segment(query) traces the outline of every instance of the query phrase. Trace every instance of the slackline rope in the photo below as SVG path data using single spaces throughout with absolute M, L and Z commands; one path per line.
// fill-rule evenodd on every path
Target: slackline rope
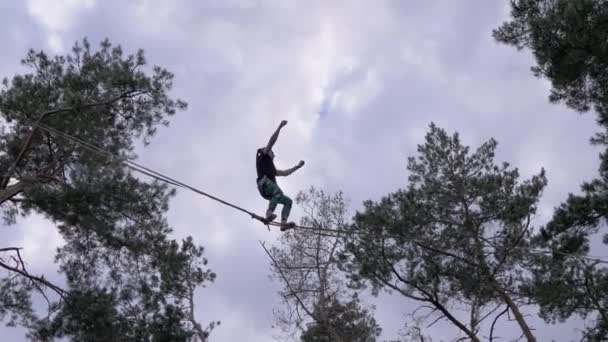
M 265 224 L 270 231 L 269 225 L 280 226 L 280 224 L 275 222 L 268 222 L 262 217 L 253 212 L 238 206 L 173 178 L 151 169 L 135 162 L 125 157 L 121 157 L 64 132 L 48 126 L 37 121 L 34 127 L 38 127 L 43 129 L 50 133 L 56 134 L 83 147 L 88 150 L 113 160 L 121 162 L 131 169 L 163 182 L 170 184 L 174 186 L 188 189 L 196 193 L 207 197 L 251 216 L 252 219 L 256 219 Z M 318 232 L 327 232 L 335 234 L 345 234 L 352 235 L 352 232 L 346 230 L 332 229 L 296 225 L 292 228 Z M 530 249 L 531 251 L 544 254 L 553 253 L 568 256 L 574 255 L 557 251 L 549 251 L 538 249 Z M 423 248 L 428 248 L 428 246 L 421 245 L 416 239 L 409 238 L 397 235 L 395 236 L 386 236 L 413 242 Z M 608 265 L 608 261 L 598 258 L 583 256 L 577 256 L 580 258 Z M 465 259 L 454 255 L 450 255 L 459 259 Z M 338 235 L 325 235 L 328 236 L 341 237 Z

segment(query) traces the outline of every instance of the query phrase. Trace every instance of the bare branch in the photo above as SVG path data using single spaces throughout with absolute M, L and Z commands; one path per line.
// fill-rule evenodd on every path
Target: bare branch
M 439 317 L 431 323 L 429 325 L 428 324 L 426 328 L 429 328 L 435 324 L 439 321 L 444 318 L 446 318 L 446 316 L 442 315 Z
M 394 267 L 388 260 L 385 253 L 384 244 L 384 238 L 381 245 L 382 255 L 383 259 L 391 269 L 393 273 L 399 280 L 421 292 L 427 298 L 423 298 L 420 300 L 428 302 L 435 306 L 438 310 L 442 312 L 445 317 L 469 336 L 473 341 L 480 342 L 476 335 L 465 326 L 459 321 L 435 298 L 429 293 L 423 289 L 408 281 L 401 277 L 401 276 Z M 417 297 L 407 294 L 402 290 L 398 289 L 399 292 L 403 294 L 407 297 L 419 300 L 420 297 Z M 387 285 L 388 282 L 383 281 L 383 277 L 378 278 Z M 397 288 L 392 286 L 391 286 L 388 287 Z
M 18 252 L 20 250 L 24 248 L 20 247 L 7 247 L 5 248 L 0 248 L 0 252 L 10 251 L 14 251 Z
M 24 262 L 21 256 L 20 251 L 24 248 L 18 247 L 7 247 L 2 249 L 1 247 L 0 252 L 14 251 L 17 255 L 17 259 L 15 256 L 11 256 L 11 260 L 15 261 L 17 269 L 19 266 L 20 269 L 27 273 L 26 267 Z M 50 309 L 51 303 L 49 299 L 43 290 L 34 279 L 30 279 L 31 283 L 44 298 L 48 305 Z M 20 275 L 18 274 L 14 278 Z M 0 260 L 5 261 L 1 259 Z
M 29 274 L 27 271 L 16 268 L 6 264 L 0 261 L 0 267 L 4 268 L 8 270 L 19 274 L 33 281 L 39 282 L 54 291 L 60 296 L 65 299 L 66 291 L 59 287 L 49 282 L 43 278 Z
M 497 310 L 499 309 L 501 305 L 500 304 L 498 305 L 484 316 L 484 317 L 481 318 L 478 323 L 481 324 L 485 319 L 491 315 Z
M 495 325 L 498 319 L 503 315 L 508 312 L 509 308 L 507 305 L 504 310 L 499 314 L 495 317 L 491 326 L 490 334 L 489 338 L 489 342 L 492 342 L 493 340 L 493 334 Z
M 427 315 L 427 317 L 438 309 L 435 308 L 427 305 L 420 305 L 412 312 L 412 316 L 415 316 L 418 310 L 423 309 L 428 309 L 432 311 Z
M 266 253 L 270 258 L 272 260 L 273 264 L 285 282 L 287 286 L 294 296 L 302 308 L 307 314 L 310 317 L 318 323 L 321 321 L 308 309 L 300 298 L 294 290 L 291 284 L 283 272 L 281 268 L 276 267 L 278 264 L 275 259 L 265 246 L 264 242 L 258 241 Z

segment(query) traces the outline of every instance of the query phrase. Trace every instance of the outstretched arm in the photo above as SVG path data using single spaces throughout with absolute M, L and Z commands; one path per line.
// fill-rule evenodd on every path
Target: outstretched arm
M 289 169 L 285 170 L 277 170 L 276 175 L 279 176 L 287 176 L 291 174 L 300 168 L 304 165 L 304 161 L 300 161 L 299 164 Z
M 279 133 L 282 127 L 286 125 L 287 123 L 287 121 L 286 120 L 282 120 L 279 126 L 270 138 L 268 143 L 264 149 L 263 153 L 268 153 L 272 148 L 276 142 L 278 138 Z

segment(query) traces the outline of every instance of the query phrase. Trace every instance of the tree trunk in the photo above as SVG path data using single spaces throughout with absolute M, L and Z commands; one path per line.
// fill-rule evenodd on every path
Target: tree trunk
M 17 183 L 3 188 L 0 187 L 0 205 L 4 204 L 4 203 L 23 191 L 25 187 L 31 184 L 38 183 L 46 183 L 53 180 L 55 175 L 60 169 L 53 161 L 50 164 L 41 169 L 39 174 L 35 175 L 28 175 L 20 176 Z
M 326 327 L 334 342 L 342 342 L 342 339 L 338 333 L 334 328 L 326 311 L 327 307 L 327 299 L 325 291 L 326 277 L 321 276 L 322 272 L 320 272 L 318 268 L 318 273 L 320 277 L 320 296 L 318 301 L 318 305 L 320 317 L 320 323 Z
M 529 342 L 536 342 L 537 340 L 528 326 L 517 306 L 506 292 L 498 285 L 494 279 L 493 280 L 497 291 L 509 307 L 513 313 L 525 336 Z
M 193 325 L 200 340 L 200 342 L 207 342 L 207 335 L 200 325 L 196 320 L 194 314 L 194 302 L 193 298 L 194 294 L 194 288 L 192 285 L 188 284 L 189 290 L 189 298 L 188 296 L 189 303 L 189 307 L 190 309 L 188 318 Z
M 470 331 L 474 333 L 476 329 L 477 325 L 478 316 L 478 312 L 477 297 L 475 297 L 471 306 L 470 319 Z
M 487 275 L 489 280 L 494 288 L 513 313 L 517 322 L 521 329 L 528 342 L 535 342 L 537 341 L 526 322 L 523 316 L 515 303 L 502 287 L 496 279 L 490 270 L 490 269 L 486 263 L 484 258 L 480 257 L 479 262 L 483 272 Z
M 317 235 L 315 256 L 317 268 L 317 274 L 319 281 L 319 288 L 320 292 L 318 302 L 318 306 L 320 309 L 321 323 L 326 326 L 326 327 L 334 342 L 342 342 L 342 339 L 332 324 L 326 311 L 328 302 L 327 293 L 328 286 L 327 271 L 329 264 L 325 264 L 325 267 L 320 266 L 325 263 L 320 259 L 320 254 L 322 242 L 322 235 Z M 333 246 L 333 250 L 337 246 L 338 240 L 336 240 Z
M 439 302 L 432 299 L 431 302 L 435 308 L 436 308 L 441 311 L 443 315 L 457 327 L 463 331 L 470 339 L 473 342 L 481 342 L 474 332 L 468 329 L 464 324 L 459 321 Z
M 492 285 L 499 295 L 505 302 L 514 314 L 516 320 L 528 342 L 537 342 L 536 338 L 535 338 L 518 308 L 509 295 L 508 295 L 494 276 L 486 262 L 485 258 L 483 255 L 483 245 L 478 236 L 479 234 L 477 229 L 475 240 L 478 255 L 477 256 L 478 262 L 482 272 L 486 274 Z
M 5 188 L 0 190 L 0 205 L 4 204 L 4 203 L 23 191 L 25 187 L 27 184 L 23 181 L 19 181 L 18 183 L 8 186 Z
M 197 332 L 200 342 L 206 342 L 207 340 L 206 335 L 201 326 L 198 322 L 194 321 L 193 320 L 194 327 Z

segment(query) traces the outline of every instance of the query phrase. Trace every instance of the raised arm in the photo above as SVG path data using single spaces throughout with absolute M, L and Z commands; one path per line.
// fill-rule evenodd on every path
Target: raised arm
M 272 148 L 276 142 L 278 138 L 281 128 L 287 124 L 287 122 L 286 120 L 282 120 L 279 126 L 270 138 L 268 143 L 262 152 L 267 153 L 272 150 Z
M 285 170 L 277 170 L 276 173 L 277 176 L 288 176 L 300 168 L 304 165 L 304 161 L 300 161 L 299 164 L 289 169 Z

